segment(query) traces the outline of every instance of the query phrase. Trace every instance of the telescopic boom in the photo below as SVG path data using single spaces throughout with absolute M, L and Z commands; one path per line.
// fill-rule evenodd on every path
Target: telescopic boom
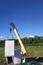
M 22 41 L 18 32 L 13 22 L 12 21 L 10 25 L 12 26 L 15 33 L 20 44 L 22 53 L 25 54 L 26 54 L 26 51 Z

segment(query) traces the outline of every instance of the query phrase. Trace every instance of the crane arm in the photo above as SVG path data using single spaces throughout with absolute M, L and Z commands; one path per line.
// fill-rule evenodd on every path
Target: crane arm
M 26 51 L 22 41 L 18 32 L 14 24 L 13 23 L 9 24 L 12 26 L 16 35 L 21 47 L 21 49 L 24 55 L 25 53 L 26 55 Z

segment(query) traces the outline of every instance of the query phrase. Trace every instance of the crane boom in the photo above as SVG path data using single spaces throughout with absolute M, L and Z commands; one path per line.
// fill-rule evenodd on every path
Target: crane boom
M 22 41 L 18 32 L 14 24 L 14 23 L 11 22 L 10 26 L 11 25 L 12 26 L 15 33 L 19 42 L 21 46 L 22 53 L 25 54 L 26 54 L 26 51 Z

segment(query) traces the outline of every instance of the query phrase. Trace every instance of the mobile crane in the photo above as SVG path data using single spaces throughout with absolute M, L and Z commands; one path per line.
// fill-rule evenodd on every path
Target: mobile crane
M 23 60 L 25 59 L 25 54 L 27 54 L 26 50 L 21 39 L 19 34 L 13 22 L 11 22 L 10 25 L 12 26 L 15 33 L 20 44 L 21 48 L 22 56 L 23 54 L 24 58 Z M 41 65 L 39 63 L 35 61 L 31 61 L 30 63 L 28 62 L 24 63 L 23 65 Z M 6 59 L 7 63 L 8 63 L 7 57 Z M 10 57 L 8 58 L 12 59 L 12 57 Z M 13 60 L 9 60 L 11 61 Z M 10 65 L 12 65 L 11 63 Z M 21 65 L 23 64 L 19 64 Z M 11 32 L 11 29 L 10 30 Z M 14 60 L 15 60 L 15 59 L 14 58 Z M 13 63 L 13 65 L 14 65 L 14 64 Z M 16 65 L 17 65 L 17 64 L 16 63 Z M 22 62 L 23 62 L 23 61 L 22 61 Z

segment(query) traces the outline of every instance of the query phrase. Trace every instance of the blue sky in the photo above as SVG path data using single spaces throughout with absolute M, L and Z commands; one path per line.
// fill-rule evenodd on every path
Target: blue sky
M 2 36 L 7 37 L 9 33 L 10 23 L 12 21 L 13 21 L 15 25 L 18 30 L 19 33 L 21 37 L 29 37 L 30 35 L 34 35 L 32 36 L 36 35 L 43 36 L 43 0 L 0 0 L 0 38 Z M 15 35 L 14 36 L 15 38 Z

